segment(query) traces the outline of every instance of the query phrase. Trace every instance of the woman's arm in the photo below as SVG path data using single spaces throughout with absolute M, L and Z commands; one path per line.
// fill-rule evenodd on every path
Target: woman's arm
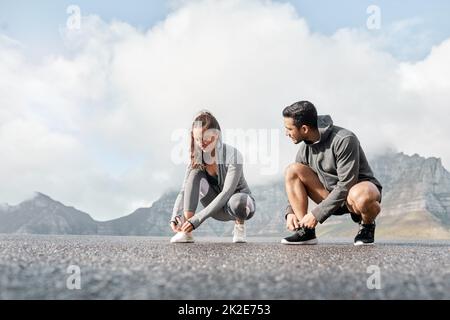
M 185 187 L 189 174 L 191 170 L 191 166 L 189 164 L 186 170 L 181 189 L 177 197 L 174 205 L 170 222 L 174 222 L 177 223 L 176 218 L 178 216 L 183 216 L 183 209 L 184 193 Z
M 228 168 L 224 183 L 223 189 L 210 204 L 203 209 L 188 220 L 192 225 L 195 229 L 205 220 L 218 210 L 220 210 L 224 207 L 227 202 L 235 192 L 237 186 L 242 175 L 243 170 L 243 166 L 240 162 L 236 164 L 230 164 Z

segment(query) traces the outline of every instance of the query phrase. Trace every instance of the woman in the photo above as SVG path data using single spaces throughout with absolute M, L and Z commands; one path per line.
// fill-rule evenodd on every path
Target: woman
M 236 149 L 222 142 L 220 125 L 214 116 L 209 111 L 202 111 L 195 118 L 191 129 L 190 162 L 187 169 L 181 191 L 176 199 L 170 223 L 172 229 L 176 234 L 171 238 L 171 242 L 194 242 L 192 231 L 197 228 L 209 217 L 222 221 L 235 221 L 233 235 L 233 243 L 246 242 L 245 226 L 244 221 L 250 219 L 255 213 L 255 201 L 244 177 L 242 156 Z M 199 199 L 205 208 L 196 213 Z

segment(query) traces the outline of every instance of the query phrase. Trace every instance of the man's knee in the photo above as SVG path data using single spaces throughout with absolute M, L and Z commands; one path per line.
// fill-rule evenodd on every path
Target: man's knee
M 311 170 L 309 167 L 303 164 L 299 163 L 293 163 L 289 165 L 288 166 L 285 171 L 285 180 L 301 179 L 305 178 L 310 172 Z
M 373 187 L 366 183 L 362 183 L 352 187 L 348 194 L 347 201 L 348 205 L 354 213 L 364 213 L 374 211 L 379 211 L 379 193 L 377 189 L 375 191 Z

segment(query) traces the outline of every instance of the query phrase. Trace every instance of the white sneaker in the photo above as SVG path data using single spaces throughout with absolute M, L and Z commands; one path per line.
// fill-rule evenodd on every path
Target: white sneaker
M 193 239 L 192 233 L 181 232 L 177 232 L 171 239 L 170 242 L 173 243 L 193 243 L 194 241 L 194 237 Z
M 246 231 L 245 224 L 236 224 L 235 222 L 233 233 L 233 243 L 246 243 Z

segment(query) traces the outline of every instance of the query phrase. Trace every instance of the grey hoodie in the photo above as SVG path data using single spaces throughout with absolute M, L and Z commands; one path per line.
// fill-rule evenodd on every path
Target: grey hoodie
M 381 190 L 382 186 L 374 176 L 358 139 L 355 134 L 348 130 L 334 125 L 330 115 L 318 116 L 318 127 L 320 135 L 320 139 L 311 145 L 301 141 L 299 150 L 296 157 L 296 162 L 309 166 L 318 176 L 321 183 L 330 193 L 318 206 L 311 211 L 317 220 L 322 223 L 331 215 L 344 205 L 350 188 L 357 183 L 363 181 L 371 181 Z M 286 212 L 293 212 L 289 204 Z

